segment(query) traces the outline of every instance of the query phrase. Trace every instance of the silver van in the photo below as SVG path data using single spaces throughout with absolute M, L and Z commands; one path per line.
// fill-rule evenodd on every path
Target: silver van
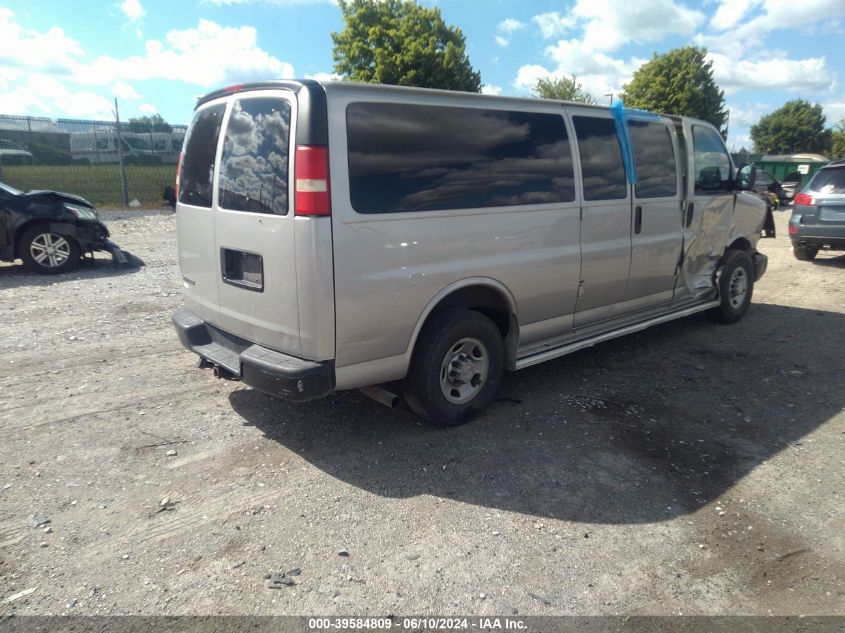
M 766 205 L 749 192 L 754 174 L 741 179 L 717 130 L 707 123 L 688 118 L 570 103 L 341 82 L 275 81 L 229 87 L 200 98 L 184 144 L 177 181 L 178 247 L 186 306 L 172 317 L 182 344 L 202 357 L 200 364 L 285 400 L 306 401 L 339 390 L 370 387 L 368 394 L 385 395 L 378 385 L 403 379 L 405 400 L 417 414 L 441 425 L 459 425 L 481 414 L 491 402 L 506 370 L 518 370 L 646 327 L 707 310 L 724 323 L 739 320 L 748 309 L 754 284 L 765 271 L 767 259 L 756 251 Z

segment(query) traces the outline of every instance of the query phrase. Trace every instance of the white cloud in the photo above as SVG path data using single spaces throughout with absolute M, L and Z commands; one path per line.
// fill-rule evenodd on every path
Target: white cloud
M 520 67 L 518 71 L 517 76 L 514 82 L 514 86 L 518 91 L 525 92 L 531 92 L 539 80 L 548 78 L 554 75 L 552 71 L 540 65 L 532 64 Z
M 835 75 L 827 66 L 825 57 L 791 60 L 783 57 L 752 61 L 747 59 L 736 61 L 721 53 L 708 53 L 707 59 L 713 62 L 713 73 L 715 81 L 728 95 L 741 90 L 787 90 L 799 92 L 821 92 L 832 87 Z
M 74 63 L 74 58 L 81 56 L 83 52 L 79 43 L 66 35 L 60 27 L 54 27 L 45 33 L 24 29 L 14 20 L 14 13 L 6 8 L 0 6 L 0 66 L 11 67 L 26 67 L 57 71 L 69 69 Z
M 495 40 L 499 46 L 506 47 L 509 43 L 511 35 L 516 32 L 527 28 L 526 24 L 513 18 L 508 18 L 498 23 L 497 28 L 497 33 Z
M 840 96 L 833 100 L 822 103 L 823 111 L 826 117 L 828 126 L 834 126 L 839 122 L 845 119 L 845 97 Z
M 488 95 L 502 95 L 502 87 L 490 84 L 485 84 L 481 86 L 481 93 Z
M 146 13 L 140 1 L 141 0 L 123 0 L 120 6 L 121 10 L 128 19 L 133 22 L 139 20 L 144 17 Z
M 693 38 L 696 44 L 705 46 L 712 51 L 724 53 L 735 59 L 742 57 L 750 50 L 765 49 L 769 46 L 770 34 L 779 31 L 793 31 L 820 22 L 829 23 L 845 15 L 845 3 L 841 0 L 802 0 L 798 3 L 787 0 L 757 0 L 760 5 L 762 12 L 754 18 L 738 22 L 735 27 L 716 35 L 698 34 Z
M 89 91 L 72 91 L 52 76 L 40 74 L 34 74 L 29 77 L 26 82 L 0 94 L 0 112 L 11 114 L 31 114 L 60 115 L 75 117 L 111 118 L 111 102 L 102 96 Z
M 256 29 L 252 27 L 224 27 L 212 21 L 200 19 L 196 28 L 168 31 L 164 42 L 150 39 L 146 42 L 144 55 L 119 59 L 109 56 L 101 56 L 89 64 L 79 66 L 74 73 L 74 80 L 84 84 L 105 84 L 119 79 L 128 80 L 166 79 L 196 84 L 205 88 L 255 80 L 289 78 L 295 76 L 292 65 L 277 59 L 258 46 Z
M 551 70 L 539 65 L 526 65 L 519 69 L 514 85 L 516 89 L 525 92 L 529 92 L 540 78 L 557 78 L 575 75 L 586 91 L 590 93 L 600 102 L 605 94 L 620 92 L 623 84 L 628 82 L 636 69 L 644 63 L 646 59 L 632 58 L 627 61 L 615 58 L 601 52 L 591 52 L 585 49 L 580 40 L 562 40 L 546 49 L 547 56 L 556 64 Z
M 498 32 L 499 31 L 507 34 L 511 34 L 515 32 L 526 28 L 526 24 L 520 21 L 513 18 L 507 18 L 499 23 L 497 27 Z
M 311 79 L 322 82 L 340 81 L 342 80 L 342 76 L 335 73 L 324 72 L 320 72 L 312 75 L 306 75 L 306 78 Z
M 710 25 L 714 28 L 719 30 L 723 30 L 734 27 L 752 8 L 760 4 L 761 0 L 719 0 L 719 6 L 710 21 Z
M 562 35 L 575 26 L 576 22 L 575 16 L 571 15 L 563 16 L 557 12 L 549 12 L 532 17 L 532 21 L 537 25 L 545 39 L 550 39 L 553 37 Z
M 120 99 L 129 100 L 136 100 L 140 99 L 140 95 L 135 90 L 132 86 L 124 82 L 118 82 L 112 86 L 112 93 Z
M 138 110 L 145 114 L 151 115 L 157 113 L 157 109 L 154 105 L 147 103 L 143 103 L 138 106 Z
M 323 4 L 336 4 L 336 0 L 202 0 L 202 4 L 218 6 L 240 5 L 249 4 L 258 4 L 270 6 L 283 7 L 300 5 Z
M 585 22 L 582 46 L 591 50 L 612 51 L 630 42 L 646 42 L 659 41 L 669 35 L 691 35 L 706 19 L 702 12 L 689 9 L 670 0 L 652 0 L 647 3 L 624 0 L 577 0 L 572 12 L 579 22 Z
M 294 77 L 293 66 L 269 54 L 258 45 L 256 29 L 251 27 L 225 27 L 208 20 L 199 20 L 196 28 L 169 31 L 163 40 L 146 40 L 144 54 L 120 58 L 104 54 L 91 61 L 83 60 L 84 51 L 77 41 L 69 37 L 58 26 L 44 32 L 22 28 L 11 9 L 0 8 L 0 112 L 95 117 L 110 116 L 112 94 L 128 101 L 141 99 L 130 82 L 161 79 L 190 83 L 205 88 L 257 80 Z M 133 15 L 142 15 L 143 6 L 125 2 L 120 7 Z M 98 86 L 98 88 L 79 89 L 83 86 Z

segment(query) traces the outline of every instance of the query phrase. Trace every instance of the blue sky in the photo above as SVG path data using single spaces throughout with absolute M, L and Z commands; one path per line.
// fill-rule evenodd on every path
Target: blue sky
M 112 98 L 118 96 L 122 119 L 156 112 L 172 123 L 187 123 L 196 97 L 215 88 L 251 80 L 285 77 L 332 77 L 331 32 L 343 28 L 340 12 L 333 0 L 32 0 L 0 1 L 0 113 L 81 118 L 110 116 Z M 764 114 L 797 97 L 823 104 L 830 124 L 845 117 L 845 58 L 842 43 L 845 32 L 845 0 L 469 0 L 421 0 L 422 4 L 439 6 L 446 21 L 464 30 L 471 62 L 481 73 L 486 93 L 525 96 L 539 77 L 574 74 L 600 102 L 606 102 L 652 54 L 692 43 L 709 49 L 717 83 L 724 89 L 731 113 L 729 147 L 748 145 L 748 128 Z

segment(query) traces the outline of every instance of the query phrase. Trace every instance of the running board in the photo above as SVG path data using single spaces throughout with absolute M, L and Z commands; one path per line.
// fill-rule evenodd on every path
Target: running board
M 703 304 L 699 304 L 676 312 L 672 312 L 615 330 L 556 347 L 518 359 L 515 364 L 515 369 L 519 370 L 545 361 L 564 356 L 609 340 L 644 330 L 652 326 L 678 319 L 719 306 L 721 302 L 717 299 Z

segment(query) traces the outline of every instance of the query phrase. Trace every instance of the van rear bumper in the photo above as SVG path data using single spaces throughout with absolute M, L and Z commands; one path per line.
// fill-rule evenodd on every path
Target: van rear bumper
M 334 373 L 331 363 L 304 360 L 268 349 L 219 329 L 201 319 L 189 310 L 180 310 L 173 313 L 172 320 L 180 341 L 184 346 L 212 364 L 221 367 L 250 386 L 265 393 L 288 401 L 301 402 L 323 397 L 333 391 Z

